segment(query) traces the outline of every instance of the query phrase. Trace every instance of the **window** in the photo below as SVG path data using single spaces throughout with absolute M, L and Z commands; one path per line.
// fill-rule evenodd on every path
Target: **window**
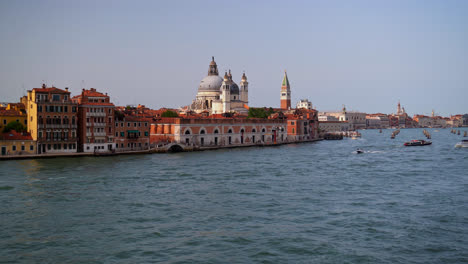
M 55 101 L 60 101 L 60 95 L 54 95 L 56 94 L 52 95 L 52 100 Z
M 5 118 L 3 121 L 4 126 L 5 125 L 7 124 L 7 120 Z
M 30 151 L 33 151 L 34 150 L 34 146 L 32 145 L 30 145 Z
M 116 131 L 115 136 L 118 137 L 118 132 L 117 133 Z
M 12 147 L 13 152 L 14 151 L 16 151 L 16 146 L 14 144 Z
M 147 136 L 148 136 L 148 132 L 144 132 L 144 135 Z
M 72 112 L 75 113 L 76 111 L 76 106 L 73 106 L 72 108 Z
M 64 106 L 64 112 L 68 113 L 68 106 Z
M 123 137 L 125 136 L 125 132 L 120 132 L 120 136 Z
M 147 121 L 146 123 L 145 121 L 145 127 L 149 126 L 148 125 Z
M 121 126 L 122 127 L 124 127 L 124 123 L 122 121 Z
M 203 128 L 200 132 L 200 134 L 205 134 L 205 130 Z
M 127 126 L 128 127 L 130 127 L 130 123 L 128 121 Z

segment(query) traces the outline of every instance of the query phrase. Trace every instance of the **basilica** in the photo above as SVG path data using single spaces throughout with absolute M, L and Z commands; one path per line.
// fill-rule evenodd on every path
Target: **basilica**
M 231 71 L 225 73 L 223 79 L 219 75 L 217 66 L 213 56 L 209 66 L 208 75 L 201 80 L 196 98 L 189 107 L 190 110 L 199 113 L 207 111 L 211 114 L 219 114 L 232 112 L 243 113 L 248 113 L 248 84 L 246 75 L 243 73 L 240 84 L 240 88 L 233 80 Z

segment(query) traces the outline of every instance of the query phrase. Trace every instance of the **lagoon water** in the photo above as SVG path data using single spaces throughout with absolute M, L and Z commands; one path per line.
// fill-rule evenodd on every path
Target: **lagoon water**
M 453 146 L 463 138 L 450 133 L 450 129 L 431 129 L 433 145 L 421 147 L 403 147 L 403 141 L 424 137 L 421 129 L 402 129 L 396 139 L 390 140 L 391 130 L 372 130 L 362 131 L 363 138 L 355 140 L 349 139 L 273 147 L 259 147 L 189 153 L 104 157 L 91 157 L 6 161 L 0 161 L 0 262 L 13 263 L 383 263 L 468 263 L 468 148 L 457 149 Z M 365 150 L 364 154 L 353 154 L 357 147 Z

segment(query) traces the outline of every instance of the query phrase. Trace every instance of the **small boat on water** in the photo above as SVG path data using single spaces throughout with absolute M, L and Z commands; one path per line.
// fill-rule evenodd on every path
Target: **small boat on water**
M 432 143 L 431 141 L 419 140 L 410 140 L 412 141 L 406 142 L 405 141 L 404 146 L 418 146 L 431 145 Z
M 468 147 L 468 140 L 462 140 L 462 141 L 456 144 L 455 147 L 459 148 L 463 148 Z
M 361 154 L 365 152 L 361 149 L 357 149 L 356 152 L 356 154 Z

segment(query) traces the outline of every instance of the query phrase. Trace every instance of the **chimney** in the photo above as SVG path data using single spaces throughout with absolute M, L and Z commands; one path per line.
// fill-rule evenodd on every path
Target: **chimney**
M 42 85 L 43 90 L 44 89 L 46 88 L 46 84 L 44 82 Z
M 68 93 L 68 89 L 70 88 L 66 87 L 65 88 L 65 89 Z

